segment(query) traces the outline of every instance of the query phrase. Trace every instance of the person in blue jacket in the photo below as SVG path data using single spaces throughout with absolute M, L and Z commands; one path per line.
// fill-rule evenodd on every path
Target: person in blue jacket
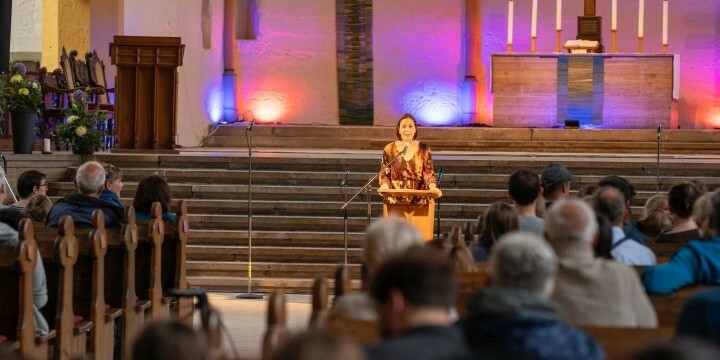
M 106 174 L 104 189 L 100 195 L 100 199 L 116 208 L 122 213 L 123 211 L 123 207 L 119 199 L 122 190 L 124 186 L 122 179 L 122 171 L 117 167 L 111 164 L 103 164 L 105 171 L 105 176 Z
M 720 285 L 720 191 L 715 191 L 707 198 L 701 197 L 695 205 L 695 209 L 709 208 L 711 212 L 709 225 L 705 231 L 701 225 L 701 232 L 709 231 L 709 237 L 704 234 L 700 235 L 710 239 L 690 241 L 678 250 L 667 263 L 646 268 L 642 275 L 642 281 L 647 293 L 662 295 L 669 294 L 683 287 L 696 284 Z M 702 201 L 709 201 L 711 206 L 703 206 Z

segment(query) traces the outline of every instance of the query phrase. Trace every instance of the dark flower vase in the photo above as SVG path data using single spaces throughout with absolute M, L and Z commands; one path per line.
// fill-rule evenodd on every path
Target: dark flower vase
M 35 127 L 37 119 L 37 111 L 11 111 L 11 120 L 13 144 L 13 151 L 17 154 L 32 154 L 32 145 L 35 134 Z
M 95 144 L 91 143 L 79 142 L 78 143 L 74 143 L 72 146 L 72 152 L 75 154 L 81 155 L 94 154 L 95 148 Z

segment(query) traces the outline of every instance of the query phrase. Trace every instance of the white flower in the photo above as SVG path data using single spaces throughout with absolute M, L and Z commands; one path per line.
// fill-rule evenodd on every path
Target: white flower
M 24 78 L 20 75 L 15 75 L 10 78 L 10 82 L 13 84 L 21 82 L 23 79 Z
M 79 136 L 80 137 L 84 136 L 87 132 L 87 128 L 84 126 L 78 126 L 75 130 L 75 134 Z
M 76 120 L 78 119 L 78 116 L 72 115 L 73 116 L 69 116 L 66 121 L 67 121 L 67 124 L 71 124 Z

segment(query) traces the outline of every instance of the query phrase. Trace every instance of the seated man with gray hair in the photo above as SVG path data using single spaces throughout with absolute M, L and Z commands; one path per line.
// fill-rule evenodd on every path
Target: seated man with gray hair
M 546 242 L 536 235 L 530 233 L 514 232 L 502 237 L 491 254 L 488 265 L 488 274 L 491 280 L 492 286 L 479 292 L 468 304 L 467 317 L 459 323 L 470 346 L 476 354 L 476 358 L 501 359 L 604 359 L 605 355 L 599 345 L 587 334 L 562 322 L 559 313 L 550 299 L 553 290 L 557 268 L 557 262 L 554 252 Z
M 46 226 L 51 227 L 57 227 L 61 217 L 65 215 L 70 215 L 74 221 L 75 227 L 92 227 L 92 214 L 94 210 L 99 209 L 103 211 L 105 216 L 105 227 L 119 227 L 121 218 L 123 214 L 119 213 L 117 209 L 99 198 L 101 192 L 103 191 L 105 183 L 105 169 L 101 164 L 95 161 L 88 161 L 80 166 L 76 173 L 74 183 L 79 193 L 69 195 L 57 201 L 51 208 L 46 221 Z
M 548 241 L 555 251 L 559 260 L 558 271 L 553 298 L 567 322 L 577 326 L 630 327 L 657 327 L 658 321 L 655 311 L 640 281 L 638 274 L 633 268 L 614 261 L 595 257 L 593 247 L 596 238 L 598 225 L 593 210 L 583 201 L 575 199 L 564 199 L 555 203 L 545 216 L 545 234 Z
M 363 245 L 362 278 L 363 291 L 343 295 L 337 299 L 332 310 L 333 316 L 351 319 L 374 321 L 378 319 L 374 304 L 367 292 L 369 279 L 378 267 L 381 262 L 391 256 L 402 253 L 411 248 L 424 246 L 423 237 L 419 230 L 411 224 L 396 218 L 386 218 L 373 221 L 366 229 L 365 241 Z

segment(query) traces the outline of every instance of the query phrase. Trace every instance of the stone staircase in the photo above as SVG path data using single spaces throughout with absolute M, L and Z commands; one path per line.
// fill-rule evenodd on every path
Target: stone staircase
M 331 277 L 336 267 L 344 262 L 342 194 L 338 186 L 345 171 L 350 171 L 348 192 L 352 196 L 379 167 L 380 152 L 343 150 L 335 151 L 258 149 L 253 156 L 253 261 L 252 265 L 253 287 L 263 290 L 278 288 L 298 292 L 309 292 L 312 279 L 318 276 Z M 247 287 L 248 228 L 247 219 L 247 153 L 243 151 L 210 152 L 200 149 L 177 155 L 98 154 L 96 159 L 117 165 L 123 169 L 125 186 L 122 201 L 129 205 L 140 178 L 158 173 L 171 183 L 175 199 L 187 199 L 191 226 L 188 249 L 188 276 L 192 285 L 215 289 L 241 290 Z M 491 202 L 507 199 L 505 188 L 509 173 L 517 168 L 526 167 L 539 171 L 550 161 L 562 161 L 576 177 L 574 190 L 585 184 L 594 183 L 607 174 L 625 175 L 636 187 L 639 193 L 633 204 L 633 213 L 639 214 L 646 199 L 655 194 L 655 158 L 651 156 L 550 155 L 494 154 L 471 152 L 435 151 L 434 156 L 436 171 L 442 167 L 445 171 L 441 186 L 444 193 L 440 206 L 442 231 L 475 220 Z M 673 183 L 699 178 L 713 188 L 720 185 L 720 156 L 663 156 L 661 167 L 662 188 L 665 192 Z M 348 260 L 354 277 L 359 279 L 362 233 L 367 223 L 367 208 L 364 197 L 360 196 L 349 208 Z M 77 165 L 70 165 L 64 181 L 51 181 L 49 195 L 57 197 L 73 192 L 72 178 Z M 372 200 L 372 217 L 382 216 L 381 198 L 374 193 Z

